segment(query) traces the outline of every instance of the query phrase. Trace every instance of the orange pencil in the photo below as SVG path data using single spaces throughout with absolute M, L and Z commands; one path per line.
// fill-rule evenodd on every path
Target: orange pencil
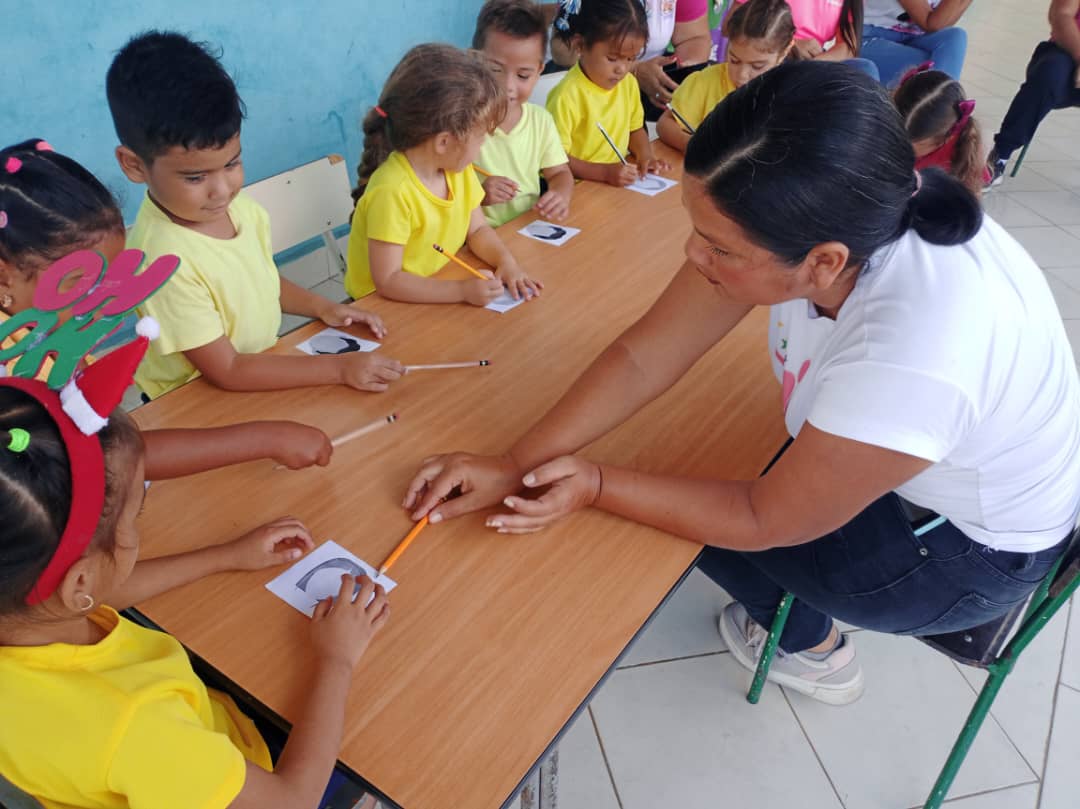
M 377 577 L 383 576 L 404 552 L 418 535 L 428 525 L 429 519 L 425 516 L 419 520 L 392 552 L 383 563 L 378 570 Z
M 438 244 L 433 244 L 433 248 L 452 261 L 468 271 L 475 276 L 484 280 L 491 280 L 491 277 L 485 275 L 462 260 L 447 251 Z

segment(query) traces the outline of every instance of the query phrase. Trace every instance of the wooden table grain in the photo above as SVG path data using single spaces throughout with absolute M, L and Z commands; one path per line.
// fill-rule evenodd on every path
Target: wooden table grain
M 381 395 L 332 386 L 263 393 L 227 393 L 197 380 L 134 412 L 142 428 L 217 425 L 248 419 L 299 419 L 336 435 L 397 410 L 398 423 L 337 449 L 330 467 L 277 472 L 268 460 L 153 485 L 139 524 L 147 557 L 180 551 L 233 537 L 283 514 L 302 518 L 319 542 L 331 538 L 376 566 L 412 526 L 400 503 L 407 483 L 428 454 L 459 449 L 483 453 L 502 451 L 548 409 L 600 350 L 650 305 L 683 261 L 682 247 L 691 227 L 680 202 L 680 185 L 653 198 L 587 182 L 577 186 L 569 223 L 583 232 L 559 248 L 516 234 L 528 217 L 503 227 L 501 234 L 522 265 L 547 285 L 541 298 L 502 315 L 468 305 L 406 305 L 372 296 L 365 301 L 390 327 L 383 351 L 409 364 L 490 358 L 490 368 L 412 373 Z M 392 620 L 370 648 L 354 675 L 340 760 L 391 801 L 406 809 L 502 807 L 695 560 L 699 545 L 590 509 L 538 535 L 508 538 L 483 528 L 484 513 L 427 528 L 393 569 Z M 666 394 L 584 452 L 591 458 L 664 472 L 751 479 L 760 472 L 784 439 L 778 386 L 770 370 L 766 345 L 766 311 L 754 312 Z M 216 575 L 142 603 L 141 612 L 286 721 L 299 712 L 314 676 L 306 618 L 264 588 L 281 569 Z M 285 337 L 270 351 L 284 353 L 320 328 L 311 324 Z

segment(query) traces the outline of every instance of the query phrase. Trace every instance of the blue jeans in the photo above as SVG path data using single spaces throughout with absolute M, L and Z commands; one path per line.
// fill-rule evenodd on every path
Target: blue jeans
M 883 85 L 892 87 L 907 70 L 926 61 L 934 61 L 934 69 L 944 72 L 955 79 L 959 79 L 966 53 L 967 35 L 963 28 L 949 27 L 933 33 L 911 34 L 871 25 L 865 25 L 863 31 L 861 55 L 877 64 Z
M 852 58 L 842 62 L 867 74 L 876 81 L 880 80 L 878 68 L 873 62 L 865 58 Z
M 1074 86 L 1074 77 L 1077 66 L 1071 55 L 1052 42 L 1046 40 L 1037 46 L 1027 67 L 1025 80 L 1011 103 L 1000 130 L 994 139 L 998 159 L 1008 159 L 1014 150 L 1029 143 L 1042 120 L 1051 110 L 1080 105 L 1080 90 Z
M 898 497 L 891 493 L 870 505 L 843 527 L 819 539 L 804 544 L 751 553 L 708 547 L 699 561 L 699 568 L 744 606 L 757 623 L 767 628 L 785 591 L 796 596 L 779 646 L 788 652 L 802 651 L 824 642 L 831 630 L 833 617 L 860 627 L 891 634 L 929 635 L 967 629 L 992 620 L 1026 598 L 1036 588 L 1065 549 L 1067 538 L 1052 548 L 1034 553 L 995 551 L 968 538 L 948 521 L 917 537 Z

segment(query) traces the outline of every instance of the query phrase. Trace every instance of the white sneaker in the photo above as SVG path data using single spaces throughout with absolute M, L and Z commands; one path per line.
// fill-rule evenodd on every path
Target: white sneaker
M 856 659 L 854 645 L 850 636 L 844 634 L 840 644 L 823 660 L 815 660 L 801 653 L 786 653 L 778 648 L 768 673 L 768 680 L 797 691 L 821 702 L 833 705 L 844 705 L 856 701 L 864 691 L 864 680 L 860 665 Z M 752 672 L 756 669 L 768 632 L 753 620 L 742 605 L 736 602 L 725 606 L 718 620 L 719 631 L 732 655 L 739 664 Z

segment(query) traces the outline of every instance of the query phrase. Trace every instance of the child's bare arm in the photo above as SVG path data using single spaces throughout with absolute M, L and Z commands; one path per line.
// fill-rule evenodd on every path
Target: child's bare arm
M 228 338 L 224 335 L 209 344 L 184 352 L 185 357 L 216 387 L 233 391 L 262 391 L 321 385 L 344 384 L 357 389 L 375 392 L 385 391 L 389 383 L 400 377 L 404 369 L 399 362 L 376 353 L 354 353 L 330 356 L 243 354 L 237 352 Z
M 233 570 L 256 570 L 293 561 L 312 548 L 314 543 L 305 526 L 295 517 L 283 517 L 226 543 L 206 547 L 184 553 L 137 561 L 130 577 L 124 581 L 116 591 L 106 594 L 105 602 L 119 611 L 147 600 L 162 593 L 213 574 Z
M 684 152 L 691 136 L 674 117 L 669 110 L 665 110 L 658 121 L 657 128 L 658 135 L 663 142 L 672 147 Z
M 174 429 L 151 430 L 143 433 L 145 445 L 145 475 L 148 480 L 161 480 L 185 476 L 239 463 L 268 458 L 293 469 L 317 464 L 323 467 L 329 463 L 333 449 L 328 438 L 321 430 L 292 421 L 263 421 L 241 423 L 215 428 Z
M 643 127 L 631 132 L 629 138 L 629 145 L 641 177 L 651 172 L 657 173 L 670 170 L 670 164 L 663 160 L 657 159 L 654 155 L 647 130 Z
M 523 296 L 528 297 L 538 295 L 543 285 L 539 282 L 532 279 L 521 269 L 516 260 L 494 230 L 487 222 L 478 206 L 472 213 L 466 242 L 469 248 L 478 258 L 494 267 L 496 276 L 508 289 L 515 300 Z
M 281 281 L 280 306 L 283 312 L 295 314 L 320 320 L 330 326 L 347 326 L 356 323 L 362 323 L 368 326 L 377 338 L 385 338 L 386 330 L 380 317 L 359 307 L 356 302 L 342 302 L 329 300 L 282 277 Z
M 473 278 L 465 280 L 444 280 L 416 275 L 402 270 L 404 246 L 369 238 L 368 249 L 372 278 L 377 291 L 385 297 L 395 300 L 420 303 L 456 303 L 467 302 L 481 307 L 501 295 L 501 283 Z
M 574 186 L 574 178 L 568 163 L 563 164 L 543 169 L 542 174 L 548 185 L 548 190 L 538 200 L 535 207 L 536 211 L 543 217 L 561 221 L 569 215 L 569 209 Z
M 318 605 L 313 616 L 311 629 L 317 667 L 305 705 L 293 726 L 273 773 L 269 773 L 249 762 L 244 787 L 230 805 L 230 809 L 295 809 L 299 807 L 315 807 L 328 782 L 341 746 L 345 714 L 344 708 L 355 668 L 373 638 L 389 619 L 389 605 L 384 591 L 365 577 L 354 578 L 346 575 L 332 608 L 326 600 Z M 361 584 L 360 594 L 350 603 L 356 582 Z
M 570 156 L 569 165 L 574 177 L 584 180 L 606 183 L 617 186 L 626 186 L 638 180 L 638 167 L 632 163 L 623 164 L 618 162 L 612 163 L 597 163 L 586 161 Z

